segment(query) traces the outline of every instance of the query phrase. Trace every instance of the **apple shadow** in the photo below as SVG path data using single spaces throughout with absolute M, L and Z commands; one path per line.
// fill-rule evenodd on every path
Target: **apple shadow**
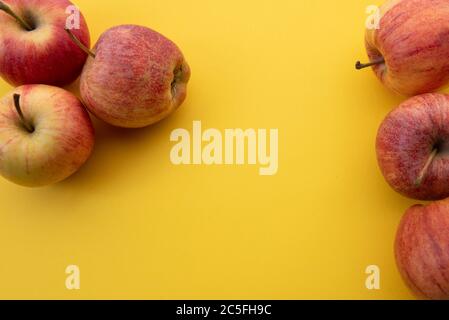
M 111 161 L 111 157 L 115 157 L 119 153 L 123 153 L 127 155 L 126 163 L 131 164 L 141 160 L 142 154 L 138 152 L 144 145 L 145 151 L 154 154 L 160 154 L 161 141 L 168 140 L 167 132 L 171 132 L 177 122 L 178 117 L 183 117 L 183 110 L 191 107 L 188 96 L 186 100 L 180 108 L 167 118 L 153 125 L 144 128 L 136 129 L 131 129 L 115 127 L 106 123 L 99 119 L 89 112 L 90 117 L 95 129 L 95 144 L 93 152 L 91 156 L 85 164 L 75 173 L 63 181 L 48 187 L 52 192 L 94 192 L 103 188 L 127 172 L 126 166 L 118 166 L 116 161 Z M 79 78 L 71 84 L 64 88 L 80 98 L 79 83 Z M 150 172 L 156 168 L 152 166 L 146 167 Z
M 166 132 L 171 130 L 180 111 L 180 109 L 168 118 L 151 126 L 140 129 L 129 129 L 114 127 L 101 121 L 94 116 L 90 114 L 95 130 L 96 137 L 94 150 L 90 158 L 76 173 L 59 183 L 51 187 L 54 189 L 61 189 L 65 191 L 71 189 L 71 191 L 87 188 L 92 191 L 92 182 L 95 181 L 95 185 L 94 189 L 102 188 L 102 186 L 109 184 L 120 176 L 126 174 L 126 166 L 121 166 L 117 167 L 117 161 L 111 161 L 111 156 L 121 153 L 127 154 L 127 163 L 133 163 L 133 157 L 139 158 L 142 156 L 137 151 L 141 145 L 145 145 L 146 152 L 150 152 L 154 150 L 153 154 L 158 154 L 158 148 L 160 144 L 156 143 Z M 100 178 L 93 178 L 91 177 L 102 177 Z M 149 170 L 152 167 L 148 166 Z

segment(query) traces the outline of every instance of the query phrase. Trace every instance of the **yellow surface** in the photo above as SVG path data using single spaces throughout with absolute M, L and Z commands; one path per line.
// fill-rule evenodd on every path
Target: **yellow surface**
M 354 0 L 336 1 L 260 0 L 256 1 L 162 0 L 98 1 L 76 0 L 89 24 L 93 42 L 106 28 L 123 23 L 142 24 L 156 29 L 176 42 L 183 50 L 193 70 L 187 101 L 173 117 L 148 129 L 131 131 L 118 129 L 96 122 L 97 144 L 93 156 L 80 172 L 60 184 L 36 190 L 22 188 L 0 179 L 0 298 L 237 298 L 299 299 L 304 298 L 404 299 L 412 297 L 400 279 L 393 259 L 393 243 L 396 227 L 404 210 L 413 203 L 394 193 L 385 183 L 377 167 L 374 145 L 377 128 L 386 113 L 402 100 L 383 87 L 369 70 L 355 72 L 354 61 L 366 58 L 363 45 L 365 9 L 372 1 Z M 170 161 L 170 132 L 177 128 L 191 129 L 193 120 L 201 120 L 204 128 L 279 128 L 279 173 L 272 177 L 259 176 L 256 166 L 174 166 Z M 81 267 L 81 291 L 70 291 L 65 288 L 65 267 L 71 263 Z M 381 267 L 381 290 L 371 292 L 365 288 L 365 268 L 372 263 Z M 0 95 L 12 89 L 1 81 Z

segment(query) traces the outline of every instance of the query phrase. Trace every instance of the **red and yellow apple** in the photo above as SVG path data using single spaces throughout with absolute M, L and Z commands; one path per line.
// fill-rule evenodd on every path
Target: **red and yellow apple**
M 111 125 L 129 128 L 135 128 L 144 127 L 156 123 L 169 115 L 181 105 L 185 99 L 187 86 L 190 76 L 190 69 L 181 52 L 175 44 L 160 34 L 145 27 L 133 25 L 122 25 L 110 29 L 101 35 L 85 65 L 81 75 L 80 88 L 82 98 L 87 108 L 96 116 Z
M 380 20 L 379 29 L 367 30 L 365 40 L 369 63 L 363 64 L 359 62 L 355 66 L 359 69 L 371 66 L 377 76 L 386 87 L 403 95 L 410 96 L 434 91 L 446 84 L 449 80 L 449 1 L 445 0 L 388 0 L 380 9 Z
M 420 200 L 439 200 L 449 197 L 449 95 L 431 93 L 421 95 L 408 99 L 388 115 L 379 128 L 376 145 L 378 162 L 383 175 L 391 187 L 398 192 L 408 197 Z
M 56 183 L 70 176 L 84 164 L 91 154 L 94 144 L 94 130 L 88 114 L 81 102 L 71 93 L 60 88 L 44 85 L 26 85 L 17 88 L 0 100 L 0 174 L 7 179 L 22 186 L 37 187 Z
M 445 300 L 449 299 L 449 199 L 432 203 L 426 206 L 419 205 L 411 207 L 406 213 L 401 222 L 397 233 L 395 245 L 395 255 L 398 267 L 402 276 L 406 283 L 417 296 L 423 298 L 441 300 Z
M 69 16 L 66 12 L 67 8 L 73 4 L 67 0 L 0 0 L 0 74 L 6 81 L 15 86 L 26 84 L 45 84 L 59 86 L 67 85 L 75 80 L 80 74 L 88 55 L 76 45 L 65 32 L 66 22 Z M 89 47 L 90 43 L 89 31 L 84 18 L 80 13 L 79 29 L 71 30 L 85 46 Z

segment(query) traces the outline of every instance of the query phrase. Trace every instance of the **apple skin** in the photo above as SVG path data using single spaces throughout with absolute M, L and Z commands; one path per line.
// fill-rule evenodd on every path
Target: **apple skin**
M 395 257 L 400 272 L 405 282 L 417 297 L 438 300 L 449 300 L 449 201 L 448 199 L 432 203 L 426 206 L 418 205 L 412 207 L 408 209 L 399 226 L 396 237 L 395 246 Z
M 376 146 L 378 163 L 385 178 L 392 188 L 403 195 L 418 200 L 439 200 L 449 197 L 449 95 L 431 93 L 421 95 L 408 99 L 390 113 L 380 126 L 377 136 Z M 418 178 L 425 168 L 427 163 L 429 164 L 421 182 L 417 184 Z M 436 154 L 432 161 L 428 162 L 435 149 Z
M 0 174 L 5 178 L 19 185 L 30 187 L 39 187 L 59 182 L 73 174 L 84 164 L 91 154 L 94 144 L 94 130 L 88 114 L 81 102 L 73 94 L 60 88 L 44 85 L 26 85 L 17 88 L 0 100 Z M 28 132 L 23 125 L 15 108 L 13 100 L 13 94 L 20 94 L 20 106 L 25 119 L 35 128 L 33 133 Z
M 3 0 L 14 12 L 23 18 L 31 14 L 35 23 L 36 29 L 32 31 L 26 31 L 13 17 L 0 10 L 0 75 L 13 86 L 19 86 L 25 84 L 45 84 L 57 86 L 63 86 L 71 83 L 79 76 L 88 55 L 78 47 L 70 38 L 65 30 L 66 20 L 69 16 L 66 12 L 66 8 L 73 4 L 66 0 Z M 85 46 L 90 47 L 90 36 L 84 17 L 80 14 L 80 29 L 71 30 Z
M 95 58 L 89 57 L 80 78 L 80 88 L 81 96 L 86 106 L 95 116 L 112 125 L 127 128 L 139 128 L 153 124 L 165 118 L 177 109 L 183 102 L 186 97 L 187 84 L 190 77 L 190 69 L 181 52 L 175 44 L 160 34 L 145 27 L 133 25 L 121 25 L 110 29 L 103 33 L 94 48 Z
M 365 39 L 367 52 L 371 62 L 383 57 L 386 62 L 373 66 L 374 72 L 384 85 L 390 89 L 405 96 L 411 96 L 434 91 L 449 82 L 449 2 L 445 0 L 389 0 L 380 9 L 380 29 L 367 30 Z

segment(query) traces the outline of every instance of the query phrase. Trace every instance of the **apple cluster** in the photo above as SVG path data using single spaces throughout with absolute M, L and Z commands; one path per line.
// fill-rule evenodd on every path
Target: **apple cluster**
M 94 47 L 90 50 L 90 34 L 85 18 L 79 12 L 79 22 L 75 28 L 67 28 L 67 8 L 74 6 L 69 0 L 0 0 L 0 76 L 16 88 L 0 100 L 0 174 L 7 179 L 22 186 L 37 187 L 56 183 L 67 178 L 79 169 L 91 155 L 95 139 L 94 130 L 88 111 L 101 120 L 111 125 L 126 128 L 142 128 L 153 124 L 165 118 L 175 111 L 185 100 L 187 87 L 190 76 L 190 69 L 180 49 L 171 41 L 157 32 L 143 26 L 131 25 L 122 25 L 110 28 L 102 34 Z M 79 79 L 80 98 L 61 88 Z
M 441 93 L 432 93 L 449 82 L 449 0 L 389 0 L 380 9 L 381 16 L 379 29 L 367 30 L 365 39 L 367 52 L 370 62 L 365 64 L 357 62 L 356 68 L 372 67 L 375 73 L 385 86 L 402 95 L 411 97 L 389 113 L 379 128 L 376 144 L 377 158 L 382 173 L 389 185 L 397 192 L 407 197 L 417 200 L 435 202 L 425 205 L 416 205 L 407 210 L 403 217 L 397 232 L 395 244 L 395 257 L 400 272 L 405 282 L 418 297 L 429 299 L 449 300 L 449 96 Z

